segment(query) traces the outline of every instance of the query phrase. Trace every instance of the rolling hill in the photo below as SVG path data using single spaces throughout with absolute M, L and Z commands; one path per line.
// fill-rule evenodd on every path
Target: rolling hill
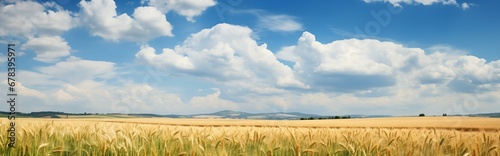
M 316 119 L 321 118 L 327 118 L 335 116 L 324 116 L 313 114 L 308 114 L 297 112 L 284 112 L 262 113 L 250 113 L 241 111 L 225 110 L 217 112 L 200 114 L 184 115 L 169 114 L 171 115 L 149 114 L 151 113 L 133 114 L 107 113 L 69 113 L 50 111 L 46 111 L 34 112 L 28 113 L 16 112 L 16 117 L 25 118 L 64 118 L 68 117 L 75 118 L 90 118 L 94 117 L 103 118 L 127 118 L 140 117 L 163 118 L 213 118 L 236 119 L 253 119 L 276 120 L 297 120 L 303 118 L 312 118 Z M 452 116 L 462 116 L 481 117 L 485 117 L 500 118 L 500 112 L 498 113 L 491 113 L 469 114 L 465 114 L 449 115 Z M 374 118 L 393 117 L 390 115 L 367 115 L 358 114 L 354 115 L 343 115 L 352 118 Z M 4 117 L 8 116 L 10 112 L 0 111 L 0 117 Z

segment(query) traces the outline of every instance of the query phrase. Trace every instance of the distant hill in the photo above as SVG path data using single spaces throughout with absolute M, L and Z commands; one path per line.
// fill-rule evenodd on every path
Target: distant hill
M 352 118 L 380 118 L 389 117 L 393 117 L 390 115 L 364 115 L 357 114 L 353 115 L 348 115 Z
M 18 117 L 32 117 L 36 118 L 47 117 L 56 118 L 60 115 L 64 115 L 66 113 L 61 112 L 45 111 L 41 111 L 39 112 L 34 112 L 28 113 L 16 112 L 15 116 Z M 0 116 L 7 116 L 11 113 L 10 112 L 6 112 L 0 111 Z
M 483 117 L 489 117 L 500 118 L 500 112 L 496 112 L 498 113 L 484 113 L 476 114 L 462 115 L 463 116 L 468 116 Z
M 265 113 L 252 113 L 237 111 L 227 110 L 223 110 L 225 111 L 214 112 L 216 113 L 203 114 L 199 114 L 193 115 L 190 117 L 197 118 L 224 118 L 245 119 L 273 119 L 277 120 L 292 119 L 299 119 L 305 117 L 317 117 L 320 115 L 308 114 L 301 113 L 295 112 L 285 112 Z
M 157 118 L 215 118 L 238 119 L 251 119 L 274 120 L 295 120 L 303 118 L 312 118 L 316 119 L 321 118 L 327 118 L 335 116 L 324 116 L 313 114 L 308 114 L 297 112 L 285 112 L 263 113 L 251 113 L 239 111 L 228 110 L 218 111 L 218 112 L 202 114 L 184 115 L 180 115 L 172 114 L 168 115 L 150 114 L 147 113 L 137 114 L 105 113 L 70 113 L 47 111 L 34 112 L 28 113 L 16 112 L 16 117 L 47 118 L 64 118 L 68 117 L 73 118 L 91 117 L 105 118 L 109 117 L 110 118 L 148 117 Z M 460 116 L 483 117 L 491 117 L 500 118 L 500 112 L 496 113 L 487 113 L 455 115 L 449 115 L 452 116 Z M 349 118 L 372 118 L 393 117 L 389 115 L 363 115 L 357 114 L 355 115 L 344 115 L 344 116 L 349 116 Z M 10 112 L 6 112 L 0 111 L 0 117 L 4 117 L 8 116 Z
M 303 118 L 308 117 L 319 117 L 319 115 L 311 114 L 307 114 L 296 112 L 287 112 L 265 113 L 252 113 L 237 111 L 227 110 L 217 112 L 204 114 L 182 115 L 177 115 L 173 114 L 169 115 L 163 115 L 146 113 L 132 114 L 108 113 L 99 113 L 101 114 L 93 113 L 66 113 L 62 112 L 46 111 L 34 112 L 28 113 L 16 112 L 16 117 L 47 118 L 65 118 L 69 116 L 70 118 L 93 117 L 100 117 L 98 118 L 107 117 L 113 118 L 134 117 L 138 117 L 167 118 L 217 118 L 240 119 L 262 119 L 285 120 L 290 120 Z M 4 117 L 8 116 L 10 112 L 6 112 L 0 111 L 0 117 Z

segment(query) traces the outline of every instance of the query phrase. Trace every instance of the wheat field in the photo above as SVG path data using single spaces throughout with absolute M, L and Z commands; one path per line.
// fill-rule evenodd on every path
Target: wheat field
M 0 147 L 0 155 L 78 155 L 162 155 L 284 155 L 430 155 L 478 155 L 491 156 L 500 155 L 500 129 L 494 128 L 500 123 L 498 119 L 476 118 L 463 119 L 459 122 L 444 122 L 456 127 L 444 127 L 440 125 L 432 126 L 430 120 L 439 121 L 439 118 L 424 118 L 429 122 L 403 122 L 411 124 L 406 125 L 397 122 L 401 118 L 372 120 L 368 119 L 335 121 L 258 121 L 250 120 L 154 119 L 20 119 L 16 120 L 17 129 L 16 133 L 17 141 L 16 148 Z M 9 129 L 8 120 L 1 119 L 0 129 Z M 5 146 L 8 142 L 7 134 L 4 130 L 0 140 Z M 405 121 L 413 121 L 409 117 Z M 185 125 L 179 125 L 181 120 Z M 363 127 L 364 121 L 367 125 Z

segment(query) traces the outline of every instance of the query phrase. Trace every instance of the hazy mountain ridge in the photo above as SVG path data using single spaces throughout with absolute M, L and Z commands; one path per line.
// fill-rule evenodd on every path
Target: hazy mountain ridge
M 284 112 L 262 113 L 251 113 L 240 111 L 226 110 L 216 112 L 187 115 L 181 115 L 173 114 L 165 115 L 146 113 L 129 114 L 115 113 L 70 113 L 51 111 L 46 111 L 34 112 L 28 113 L 16 112 L 16 117 L 53 118 L 64 118 L 70 116 L 76 117 L 80 116 L 93 117 L 91 116 L 100 117 L 141 117 L 174 118 L 213 118 L 236 119 L 254 119 L 277 120 L 294 120 L 304 118 L 323 118 L 328 117 L 339 116 L 340 115 L 322 116 L 324 115 L 309 114 L 297 112 Z M 463 116 L 486 117 L 500 117 L 500 111 L 495 113 L 486 113 L 455 115 L 448 115 L 451 116 Z M 351 118 L 372 118 L 389 117 L 393 117 L 390 115 L 370 115 L 355 114 L 351 115 L 341 115 L 344 116 L 348 116 Z M 10 112 L 0 111 L 0 116 L 9 116 Z M 418 114 L 414 115 L 417 116 Z
M 239 111 L 226 110 L 207 114 L 200 114 L 192 115 L 192 117 L 196 118 L 205 117 L 224 118 L 246 119 L 299 119 L 305 117 L 319 117 L 319 115 L 311 114 L 306 114 L 298 112 L 285 112 L 265 113 L 251 113 Z

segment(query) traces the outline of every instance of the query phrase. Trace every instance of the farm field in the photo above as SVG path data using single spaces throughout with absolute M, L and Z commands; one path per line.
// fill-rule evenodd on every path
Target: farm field
M 118 118 L 73 119 L 21 118 L 16 120 L 16 148 L 0 147 L 0 155 L 174 155 L 325 155 L 489 155 L 500 155 L 500 118 L 441 117 L 401 117 L 394 118 L 353 119 L 335 120 L 295 120 L 291 121 L 271 120 L 200 119 L 133 118 L 122 119 Z M 7 132 L 3 131 L 0 140 L 5 146 L 8 142 Z M 7 119 L 1 119 L 0 128 L 7 130 L 9 127 Z
M 157 118 L 135 118 L 121 119 L 117 118 L 109 119 L 104 118 L 94 119 L 75 119 L 78 121 L 95 121 L 104 122 L 127 123 L 158 124 L 166 125 L 189 126 L 246 126 L 265 127 L 269 126 L 276 127 L 292 127 L 319 128 L 323 127 L 338 128 L 365 128 L 369 127 L 378 128 L 433 128 L 448 129 L 471 130 L 495 130 L 500 129 L 500 118 L 463 117 L 393 117 L 389 118 L 358 118 L 354 119 L 322 120 L 258 120 L 224 119 L 179 119 Z

